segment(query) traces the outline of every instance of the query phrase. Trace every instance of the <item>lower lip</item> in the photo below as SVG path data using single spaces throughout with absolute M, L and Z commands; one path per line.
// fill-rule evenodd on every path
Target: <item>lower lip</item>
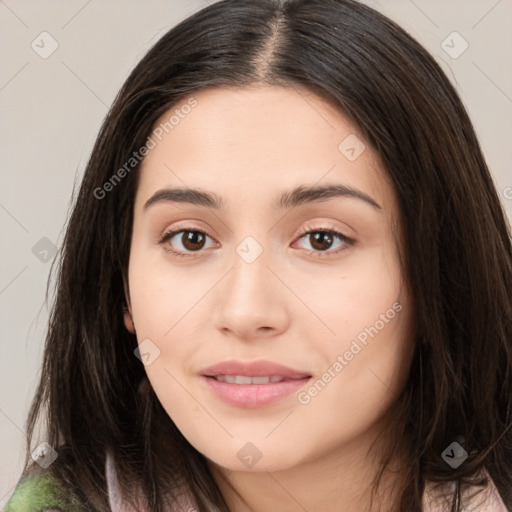
M 233 384 L 219 381 L 214 378 L 202 376 L 203 379 L 215 395 L 223 401 L 236 407 L 245 408 L 257 408 L 266 406 L 274 403 L 297 391 L 309 381 L 311 377 L 287 380 L 275 383 L 261 384 Z

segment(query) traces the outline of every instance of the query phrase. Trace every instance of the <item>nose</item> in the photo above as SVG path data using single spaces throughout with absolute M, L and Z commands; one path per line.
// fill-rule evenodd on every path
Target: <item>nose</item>
M 286 288 L 283 283 L 276 275 L 275 265 L 271 263 L 267 253 L 264 251 L 255 261 L 248 263 L 236 254 L 233 260 L 233 265 L 230 271 L 216 288 L 215 307 L 213 315 L 213 321 L 216 328 L 224 333 L 232 335 L 244 340 L 250 340 L 263 337 L 272 337 L 283 332 L 288 328 L 290 315 L 288 309 L 290 302 Z

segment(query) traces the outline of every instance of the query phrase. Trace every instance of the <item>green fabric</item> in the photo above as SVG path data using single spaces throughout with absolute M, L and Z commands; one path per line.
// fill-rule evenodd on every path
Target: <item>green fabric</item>
M 16 488 L 14 493 L 8 502 L 3 512 L 42 512 L 48 509 L 61 509 L 67 512 L 85 512 L 85 508 L 73 498 L 69 497 L 57 479 L 47 474 L 38 474 L 24 478 Z

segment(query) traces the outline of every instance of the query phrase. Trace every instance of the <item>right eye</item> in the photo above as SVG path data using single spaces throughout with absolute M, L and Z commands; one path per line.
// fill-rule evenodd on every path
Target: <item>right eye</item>
M 207 233 L 201 230 L 193 228 L 189 229 L 172 229 L 164 233 L 159 243 L 163 245 L 167 251 L 178 257 L 192 256 L 187 252 L 199 252 L 204 248 L 207 238 L 211 239 Z M 179 250 L 175 250 L 176 247 Z

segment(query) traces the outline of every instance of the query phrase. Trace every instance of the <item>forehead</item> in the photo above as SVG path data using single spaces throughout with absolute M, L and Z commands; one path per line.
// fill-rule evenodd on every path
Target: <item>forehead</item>
M 155 144 L 142 163 L 136 203 L 138 208 L 158 188 L 174 186 L 198 188 L 213 191 L 229 203 L 237 201 L 241 206 L 252 199 L 268 197 L 269 206 L 277 192 L 287 190 L 303 184 L 314 185 L 335 181 L 364 191 L 385 207 L 390 207 L 394 200 L 392 188 L 375 152 L 371 149 L 358 128 L 332 104 L 303 88 L 288 88 L 265 86 L 252 86 L 247 88 L 219 87 L 201 90 L 175 104 L 155 124 L 151 137 Z

